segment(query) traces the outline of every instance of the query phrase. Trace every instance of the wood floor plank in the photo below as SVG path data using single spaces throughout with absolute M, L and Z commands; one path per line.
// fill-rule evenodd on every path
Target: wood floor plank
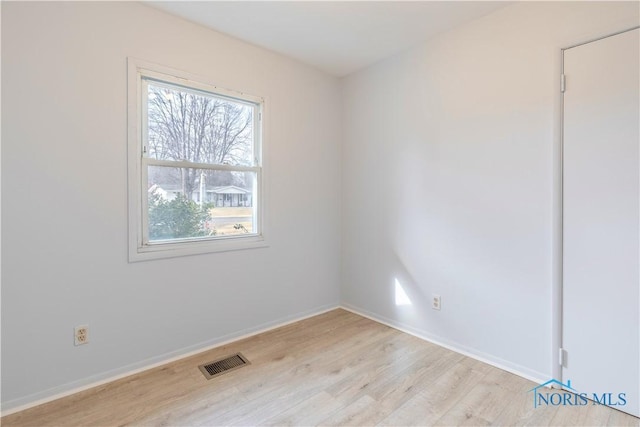
M 261 383 L 260 391 L 255 388 L 247 389 L 253 398 L 248 401 L 247 405 L 233 409 L 212 420 L 213 423 L 227 425 L 254 425 L 259 424 L 276 415 L 289 405 L 297 404 L 318 393 L 334 381 L 349 375 L 349 369 L 335 370 L 335 366 L 344 366 L 351 362 L 362 363 L 366 359 L 360 356 L 374 352 L 377 348 L 384 347 L 386 342 L 394 336 L 396 332 L 388 328 L 380 328 L 372 326 L 370 333 L 361 333 L 356 340 L 341 340 L 325 351 L 306 358 L 301 362 L 288 369 L 280 371 L 268 382 Z
M 493 425 L 548 425 L 555 413 L 556 408 L 552 407 L 542 407 L 534 408 L 533 393 L 529 391 L 538 385 L 535 383 L 518 376 L 505 371 L 492 369 L 483 380 L 490 383 L 494 386 L 499 386 L 507 390 L 514 396 L 521 396 L 521 398 L 508 400 L 498 415 L 493 421 Z
M 379 403 L 366 394 L 350 404 L 346 406 L 329 417 L 321 421 L 318 425 L 321 426 L 346 426 L 367 425 L 362 422 L 362 417 Z
M 449 410 L 440 419 L 436 420 L 435 425 L 447 425 L 470 426 L 490 425 L 502 411 L 505 405 L 511 404 L 511 392 L 507 389 L 499 385 L 497 386 L 486 381 L 485 377 Z
M 2 426 L 205 426 L 228 425 L 379 425 L 394 426 L 417 425 L 612 425 L 640 427 L 638 418 L 598 405 L 579 408 L 533 407 L 532 396 L 526 392 L 536 385 L 527 380 L 385 326 L 347 311 L 338 309 L 241 340 L 2 418 Z M 251 361 L 250 365 L 210 380 L 204 378 L 197 366 L 241 351 Z
M 378 403 L 373 410 L 369 411 L 359 418 L 363 425 L 376 425 L 410 399 L 429 387 L 443 375 L 464 358 L 463 356 L 442 348 L 437 351 L 432 350 L 433 357 L 420 358 L 406 369 L 391 376 L 386 381 L 373 384 L 368 394 L 373 397 Z
M 475 360 L 468 358 L 464 358 L 439 377 L 429 386 L 399 407 L 378 423 L 379 425 L 392 426 L 433 425 L 440 419 L 453 408 L 487 375 L 491 368 Z
M 397 376 L 399 370 L 404 370 L 403 366 L 412 364 L 414 360 L 429 357 L 437 357 L 436 352 L 432 352 L 420 346 L 411 345 L 414 337 L 404 334 L 392 340 L 388 340 L 378 353 L 361 355 L 367 359 L 368 363 L 360 366 L 360 369 L 356 370 L 350 365 L 343 367 L 337 365 L 337 370 L 347 369 L 351 371 L 349 375 L 327 387 L 329 393 L 342 399 L 356 399 L 369 392 L 378 383 L 387 381 Z
M 264 421 L 263 424 L 270 426 L 313 426 L 325 419 L 328 414 L 332 414 L 340 410 L 346 406 L 344 402 L 334 397 L 328 393 L 323 391 L 288 409 L 283 412 Z
M 608 424 L 617 426 L 632 422 L 633 417 L 615 410 L 608 407 L 590 402 L 588 405 L 579 407 L 563 406 L 559 406 L 551 422 L 554 425 L 579 426 L 599 426 Z M 615 412 L 619 412 L 623 416 L 610 422 L 610 418 Z M 636 425 L 639 420 L 635 417 Z
M 640 418 L 633 417 L 627 414 L 617 410 L 611 410 L 613 411 L 608 411 L 609 417 L 607 421 L 607 425 L 611 426 L 628 427 L 640 427 Z

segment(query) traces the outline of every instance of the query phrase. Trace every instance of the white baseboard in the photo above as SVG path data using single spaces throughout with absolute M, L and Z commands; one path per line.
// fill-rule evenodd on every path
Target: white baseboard
M 68 383 L 33 394 L 12 400 L 3 403 L 0 416 L 5 416 L 92 388 L 178 360 L 265 332 L 339 308 L 338 302 L 330 304 L 246 329 L 191 346 L 154 357 L 99 374 L 88 377 L 84 379 Z
M 341 308 L 432 343 L 514 374 L 539 384 L 549 380 L 548 376 L 513 363 L 425 332 L 399 322 L 346 303 L 340 304 L 336 303 L 327 305 L 270 322 L 188 347 L 86 378 L 3 403 L 0 416 L 8 415 L 92 388 L 184 358 L 228 344 L 232 342 L 262 333 L 339 308 Z
M 358 307 L 343 302 L 340 307 L 346 310 L 416 337 L 487 364 L 519 376 L 539 384 L 543 383 L 549 380 L 549 376 L 544 374 L 510 362 L 492 355 L 477 351 L 477 350 L 426 332 L 402 323 L 395 320 L 386 318 Z

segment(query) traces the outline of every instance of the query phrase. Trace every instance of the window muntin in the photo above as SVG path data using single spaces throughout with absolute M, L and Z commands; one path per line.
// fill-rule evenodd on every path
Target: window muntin
M 130 215 L 135 211 L 138 218 L 136 227 L 130 241 L 135 243 L 135 252 L 130 252 L 132 261 L 189 254 L 263 246 L 262 213 L 262 187 L 261 136 L 262 99 L 217 88 L 184 76 L 163 67 L 141 67 L 139 62 L 130 60 L 130 83 L 135 79 L 135 93 L 130 87 L 130 109 L 135 94 L 136 119 L 134 133 L 130 133 L 130 160 L 132 155 L 131 140 L 136 139 L 135 169 L 130 168 L 130 175 L 138 175 L 138 186 L 129 184 L 135 194 L 129 201 L 138 207 L 130 208 Z

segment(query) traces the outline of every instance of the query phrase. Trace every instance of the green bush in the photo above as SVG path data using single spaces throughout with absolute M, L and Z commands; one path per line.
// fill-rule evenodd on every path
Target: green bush
M 207 222 L 211 220 L 210 209 L 214 206 L 211 204 L 206 204 L 202 206 L 189 199 L 185 196 L 180 194 L 173 199 L 168 201 L 156 193 L 149 194 L 149 209 L 148 213 L 149 235 L 149 240 L 158 240 L 184 238 L 203 236 L 215 234 L 207 228 Z

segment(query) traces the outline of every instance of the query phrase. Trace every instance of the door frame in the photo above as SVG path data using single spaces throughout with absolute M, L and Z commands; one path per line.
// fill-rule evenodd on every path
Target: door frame
M 556 170 L 558 182 L 556 186 L 557 192 L 554 196 L 558 207 L 556 211 L 552 222 L 554 227 L 555 233 L 553 245 L 553 251 L 556 255 L 552 261 L 553 278 L 552 283 L 552 344 L 551 349 L 552 377 L 561 382 L 563 381 L 563 353 L 563 286 L 564 246 L 563 242 L 564 230 L 564 112 L 564 76 L 565 70 L 564 57 L 565 51 L 580 46 L 639 29 L 640 25 L 629 28 L 574 44 L 560 49 L 560 92 L 559 115 L 559 143 L 556 149 L 557 163 Z M 554 388 L 559 386 L 553 384 Z

